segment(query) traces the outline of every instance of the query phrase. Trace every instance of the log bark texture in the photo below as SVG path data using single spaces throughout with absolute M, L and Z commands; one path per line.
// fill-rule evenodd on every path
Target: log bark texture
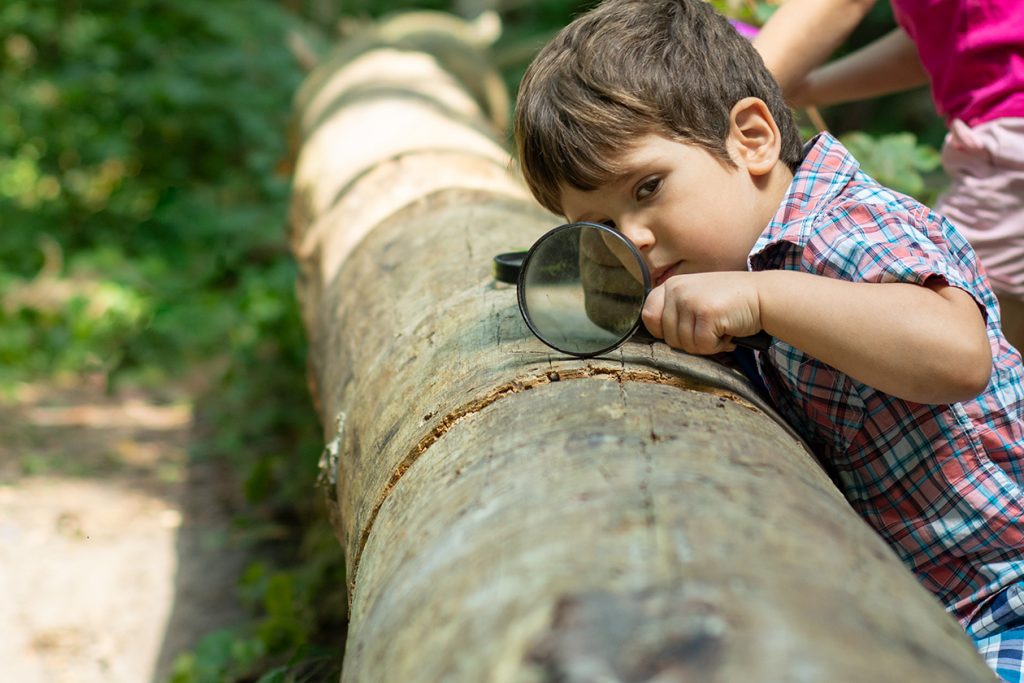
M 450 19 L 423 16 L 424 21 L 385 25 L 346 44 L 312 74 L 296 100 L 301 140 L 291 217 L 293 247 L 301 268 L 299 292 L 311 346 L 311 377 L 328 444 L 323 464 L 335 526 L 349 567 L 351 618 L 342 681 L 503 681 L 988 682 L 991 675 L 958 627 L 848 505 L 810 455 L 739 373 L 711 360 L 675 352 L 662 345 L 629 344 L 604 359 L 576 360 L 560 357 L 532 338 L 517 312 L 514 287 L 493 282 L 491 256 L 528 245 L 558 219 L 540 210 L 509 170 L 509 155 L 487 115 L 508 112 L 485 60 Z

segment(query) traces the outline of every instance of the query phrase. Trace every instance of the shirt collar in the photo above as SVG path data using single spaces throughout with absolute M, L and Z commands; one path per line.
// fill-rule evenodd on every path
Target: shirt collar
M 754 245 L 748 257 L 748 266 L 756 270 L 764 252 L 782 242 L 801 247 L 805 245 L 811 234 L 814 221 L 843 191 L 859 170 L 860 165 L 840 142 L 827 132 L 822 132 L 807 142 L 804 148 L 804 155 L 787 192 L 773 217 Z

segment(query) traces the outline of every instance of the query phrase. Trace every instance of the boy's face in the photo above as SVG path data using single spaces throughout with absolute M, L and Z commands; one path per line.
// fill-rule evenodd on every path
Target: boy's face
M 563 185 L 561 189 L 562 208 L 568 221 L 586 221 L 609 224 L 635 244 L 645 259 L 655 287 L 676 274 L 746 269 L 747 256 L 781 200 L 780 185 L 769 181 L 764 174 L 752 173 L 745 163 L 742 150 L 737 154 L 726 144 L 732 158 L 739 162 L 737 167 L 728 167 L 702 147 L 676 141 L 660 135 L 651 134 L 641 138 L 617 160 L 624 172 L 606 185 L 592 191 L 583 191 Z

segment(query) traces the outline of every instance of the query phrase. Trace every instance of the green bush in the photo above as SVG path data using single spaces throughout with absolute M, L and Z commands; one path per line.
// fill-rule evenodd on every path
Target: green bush
M 262 672 L 324 659 L 317 642 L 343 631 L 345 600 L 340 550 L 329 534 L 313 483 L 321 443 L 304 379 L 304 340 L 293 293 L 296 270 L 288 254 L 284 228 L 290 178 L 278 168 L 286 156 L 286 129 L 292 97 L 303 75 L 286 47 L 285 33 L 297 19 L 270 0 L 112 0 L 81 3 L 6 0 L 0 8 L 0 204 L 0 383 L 7 384 L 65 373 L 100 372 L 113 384 L 124 381 L 159 383 L 219 357 L 225 370 L 198 401 L 199 431 L 192 457 L 228 460 L 245 487 L 247 506 L 237 522 L 269 580 L 253 581 L 251 568 L 244 588 L 255 616 L 240 628 L 212 633 L 175 664 L 175 682 L 255 680 Z M 340 644 L 331 641 L 333 666 L 337 668 Z

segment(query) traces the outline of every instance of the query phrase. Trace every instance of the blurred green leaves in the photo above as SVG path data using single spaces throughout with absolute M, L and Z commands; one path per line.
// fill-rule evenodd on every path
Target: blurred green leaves
M 880 183 L 898 191 L 921 198 L 928 203 L 934 203 L 936 189 L 926 186 L 925 175 L 939 168 L 941 159 L 938 150 L 928 145 L 920 143 L 914 134 L 905 132 L 873 136 L 863 132 L 853 132 L 841 137 L 841 141 L 861 163 L 863 168 Z
M 29 378 L 36 370 L 85 369 L 80 360 L 99 355 L 112 373 L 155 362 L 174 372 L 191 357 L 224 351 L 226 334 L 251 325 L 231 300 L 252 269 L 287 260 L 282 237 L 288 181 L 274 169 L 285 154 L 285 127 L 291 96 L 302 75 L 285 47 L 284 33 L 294 20 L 271 1 L 224 0 L 220 2 L 141 0 L 127 2 L 45 3 L 12 0 L 0 8 L 0 91 L 9 95 L 0 100 L 0 276 L 29 284 L 44 264 L 38 241 L 43 236 L 58 246 L 69 269 L 97 248 L 119 253 L 120 266 L 95 273 L 94 290 L 118 290 L 144 308 L 119 323 L 123 353 L 115 359 L 108 344 L 95 344 L 89 353 L 50 345 L 51 363 L 8 364 L 6 374 Z M 63 326 L 70 336 L 85 323 L 68 298 L 47 314 L 51 333 Z M 31 337 L 15 323 L 27 312 L 5 312 L 5 338 L 0 343 L 10 354 Z M 71 283 L 70 272 L 56 274 Z M 236 341 L 253 336 L 234 334 Z
M 321 440 L 304 379 L 305 343 L 294 297 L 295 268 L 288 252 L 284 230 L 290 178 L 277 168 L 286 157 L 286 129 L 292 97 L 303 75 L 286 46 L 286 33 L 297 19 L 273 0 L 114 0 L 66 1 L 6 0 L 0 4 L 0 210 L 0 385 L 84 372 L 158 385 L 185 373 L 208 373 L 205 393 L 197 398 L 193 457 L 225 459 L 245 488 L 247 507 L 236 525 L 262 560 L 256 565 L 268 580 L 252 580 L 243 588 L 250 599 L 255 621 L 236 629 L 212 633 L 176 663 L 175 682 L 253 680 L 308 653 L 329 626 L 334 634 L 343 628 L 345 602 L 341 552 L 327 528 L 313 483 Z M 332 641 L 333 664 L 341 649 Z

